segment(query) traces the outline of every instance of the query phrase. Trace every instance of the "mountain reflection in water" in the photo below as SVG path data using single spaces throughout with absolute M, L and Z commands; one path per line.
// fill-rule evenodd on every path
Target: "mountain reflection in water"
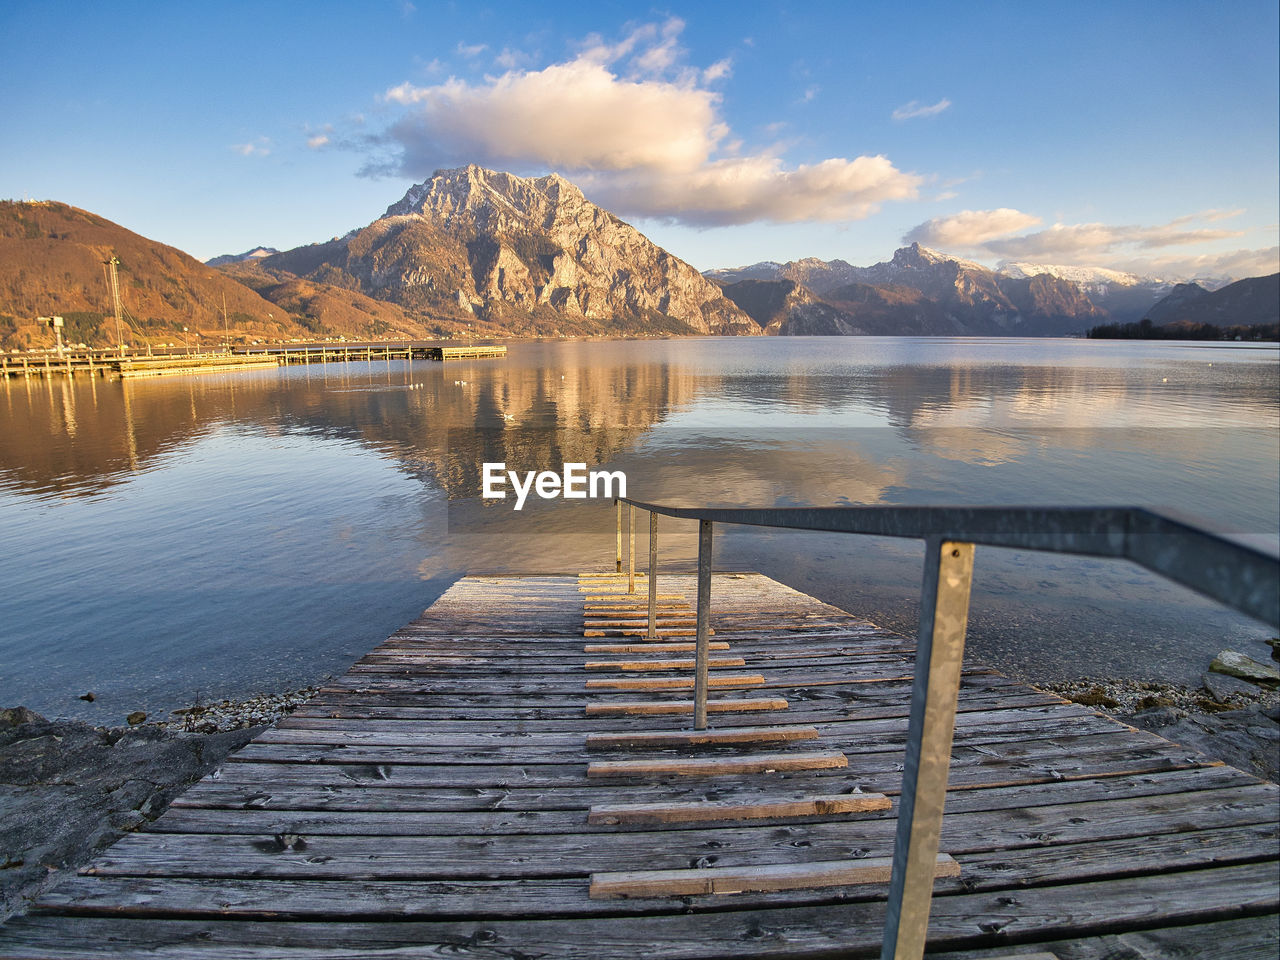
M 299 684 L 341 668 L 414 615 L 463 572 L 573 571 L 612 562 L 614 513 L 608 502 L 531 499 L 518 514 L 508 502 L 479 502 L 482 462 L 503 460 L 511 470 L 559 470 L 564 461 L 626 471 L 632 496 L 688 504 L 1143 504 L 1197 514 L 1215 528 L 1274 546 L 1277 528 L 1277 354 L 1274 347 L 1061 341 L 771 338 L 760 340 L 513 344 L 505 362 L 338 364 L 176 379 L 9 381 L 0 390 L 0 521 L 6 531 L 0 611 L 0 703 L 115 722 L 134 707 L 171 708 L 194 699 Z M 976 658 L 1032 677 L 1104 673 L 1192 680 L 1223 645 L 1262 650 L 1263 629 L 1120 563 L 979 550 L 971 647 Z M 758 570 L 900 630 L 913 630 L 921 549 L 911 543 L 727 527 L 717 536 L 718 565 Z M 694 554 L 693 526 L 664 522 L 663 557 L 688 566 Z M 89 688 L 100 696 L 92 707 L 74 698 Z

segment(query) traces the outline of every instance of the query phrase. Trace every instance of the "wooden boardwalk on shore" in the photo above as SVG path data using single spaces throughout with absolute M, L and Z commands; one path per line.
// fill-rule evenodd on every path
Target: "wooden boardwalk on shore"
M 271 728 L 182 796 L 148 830 L 125 837 L 76 877 L 47 893 L 32 913 L 0 928 L 2 958 L 349 958 L 364 957 L 583 958 L 878 957 L 912 673 L 913 643 L 757 574 L 722 573 L 713 578 L 714 654 L 710 737 L 687 737 L 690 669 L 585 669 L 589 661 L 689 660 L 687 621 L 694 577 L 662 577 L 664 627 L 659 641 L 645 641 L 620 579 L 572 576 L 468 577 L 297 712 Z M 1274 958 L 1280 902 L 1280 793 L 1276 786 L 984 669 L 970 668 L 962 683 L 929 941 L 930 956 L 1152 960 L 1157 957 Z

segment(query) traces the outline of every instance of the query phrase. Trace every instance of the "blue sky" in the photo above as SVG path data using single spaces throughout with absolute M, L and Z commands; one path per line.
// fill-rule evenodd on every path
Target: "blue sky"
M 0 29 L 9 40 L 1 81 L 0 196 L 68 201 L 203 259 L 261 244 L 284 248 L 328 238 L 369 222 L 434 169 L 470 161 L 526 175 L 556 171 L 699 269 L 810 256 L 868 264 L 887 257 L 907 238 L 992 265 L 1002 259 L 1109 266 L 1166 276 L 1251 275 L 1277 270 L 1279 26 L 1274 2 L 1028 4 L 773 3 L 593 4 L 377 2 L 67 3 L 8 0 L 0 9 Z

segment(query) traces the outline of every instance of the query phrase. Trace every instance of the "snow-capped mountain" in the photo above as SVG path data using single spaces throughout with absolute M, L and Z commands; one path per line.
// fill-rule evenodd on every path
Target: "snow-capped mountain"
M 229 264 L 259 260 L 273 255 L 280 252 L 274 248 L 259 246 L 240 254 L 221 255 L 205 262 L 207 266 L 217 267 Z
M 996 272 L 1017 279 L 1025 279 L 1039 275 L 1047 275 L 1077 283 L 1082 286 L 1089 285 L 1095 286 L 1109 284 L 1131 286 L 1147 283 L 1159 284 L 1167 282 L 1161 279 L 1150 277 L 1141 277 L 1132 273 L 1095 266 L 1077 266 L 1055 265 L 1005 260 L 997 264 Z
M 1109 317 L 1075 283 L 1046 275 L 1017 278 L 1000 275 L 978 263 L 949 256 L 914 243 L 897 250 L 891 259 L 868 267 L 855 267 L 842 260 L 824 261 L 811 258 L 781 264 L 764 263 L 734 270 L 713 271 L 709 275 L 725 286 L 725 292 L 770 333 L 831 334 L 858 333 L 928 335 L 1056 335 L 1080 333 Z

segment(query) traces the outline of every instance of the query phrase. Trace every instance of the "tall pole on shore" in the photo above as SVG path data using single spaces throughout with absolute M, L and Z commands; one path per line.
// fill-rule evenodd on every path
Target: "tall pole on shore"
M 222 308 L 224 320 L 224 351 L 230 353 L 230 347 L 229 326 L 225 298 L 225 290 L 222 294 Z
M 114 255 L 107 260 L 102 262 L 107 268 L 114 309 L 115 323 L 120 354 L 123 359 L 125 353 L 122 332 L 121 307 L 119 293 L 117 267 L 120 261 Z

